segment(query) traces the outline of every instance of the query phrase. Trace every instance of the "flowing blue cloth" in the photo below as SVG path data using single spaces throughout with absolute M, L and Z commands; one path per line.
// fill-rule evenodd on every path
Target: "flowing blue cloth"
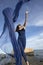
M 14 24 L 12 18 L 12 9 L 11 8 L 7 8 L 3 10 L 3 14 L 5 19 L 6 27 L 7 27 L 9 31 L 9 35 L 12 43 L 13 49 L 15 53 L 16 61 L 16 65 L 22 65 L 22 57 L 20 49 L 15 36 L 14 28 Z M 18 53 L 18 51 L 19 51 L 19 52 Z M 20 62 L 20 60 L 21 60 L 21 61 Z
M 17 18 L 18 18 L 20 9 L 23 4 L 24 3 L 30 1 L 28 0 L 20 0 L 17 4 L 14 11 L 13 10 L 13 9 L 9 7 L 4 9 L 3 12 L 4 17 L 5 21 L 2 34 L 1 33 L 0 39 L 4 33 L 6 29 L 6 26 L 8 28 L 10 39 L 13 47 L 14 53 L 15 51 L 16 61 L 16 65 L 22 65 L 22 55 L 20 49 L 20 48 L 16 39 L 15 33 L 14 30 L 14 22 L 16 22 Z
M 19 12 L 22 5 L 27 2 L 31 0 L 20 0 L 17 4 L 14 11 L 12 9 L 12 15 L 11 13 L 13 22 L 16 22 L 19 15 Z M 6 27 L 6 21 L 4 24 L 2 35 L 1 33 L 0 37 L 1 38 L 5 31 Z M 10 8 L 9 9 L 10 11 Z M 4 12 L 5 12 L 5 11 L 4 10 Z M 4 13 L 4 15 L 5 15 L 5 14 Z

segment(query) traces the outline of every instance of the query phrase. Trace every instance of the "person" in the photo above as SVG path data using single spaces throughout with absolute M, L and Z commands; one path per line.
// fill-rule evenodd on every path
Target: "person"
M 25 21 L 23 25 L 19 24 L 18 24 L 16 28 L 16 32 L 18 32 L 18 44 L 19 44 L 22 55 L 26 63 L 26 65 L 29 65 L 29 63 L 27 59 L 26 54 L 25 55 L 24 51 L 26 44 L 26 38 L 25 31 L 27 23 L 28 17 L 28 11 L 26 11 L 25 16 Z

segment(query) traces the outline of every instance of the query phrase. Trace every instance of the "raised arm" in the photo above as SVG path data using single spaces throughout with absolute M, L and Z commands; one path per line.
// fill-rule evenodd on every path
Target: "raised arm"
M 21 30 L 24 28 L 25 30 L 28 20 L 28 11 L 26 11 L 25 16 L 25 21 L 23 25 L 18 29 Z
M 25 16 L 25 21 L 23 25 L 25 27 L 26 27 L 28 20 L 28 11 L 26 11 Z

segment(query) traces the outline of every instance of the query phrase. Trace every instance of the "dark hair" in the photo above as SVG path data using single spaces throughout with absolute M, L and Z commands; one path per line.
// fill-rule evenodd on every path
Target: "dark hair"
M 16 32 L 18 32 L 19 28 L 20 25 L 21 27 L 21 24 L 18 24 L 16 28 Z

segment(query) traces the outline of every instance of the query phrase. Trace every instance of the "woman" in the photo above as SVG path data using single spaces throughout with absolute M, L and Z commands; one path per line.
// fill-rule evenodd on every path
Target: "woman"
M 28 16 L 28 11 L 26 11 L 25 17 L 25 21 L 23 25 L 19 24 L 18 24 L 16 28 L 16 32 L 18 32 L 18 44 L 19 44 L 22 55 L 23 56 L 25 61 L 27 65 L 29 65 L 29 63 L 26 57 L 26 53 L 25 55 L 24 50 L 26 45 L 26 41 L 25 30 L 27 22 L 28 18 L 27 20 Z

